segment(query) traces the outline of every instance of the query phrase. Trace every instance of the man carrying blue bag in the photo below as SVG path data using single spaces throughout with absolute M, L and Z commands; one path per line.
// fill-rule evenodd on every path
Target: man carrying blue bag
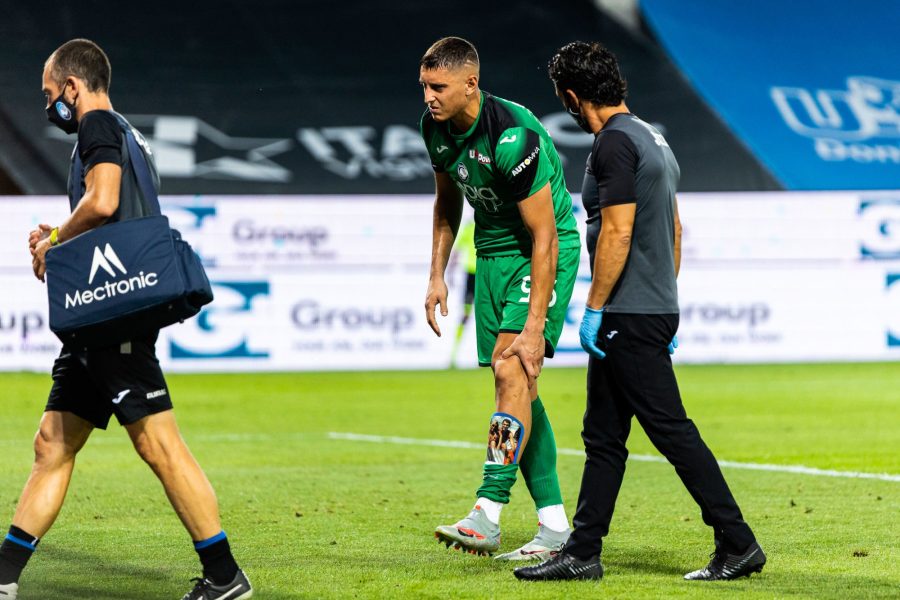
M 209 285 L 193 253 L 160 215 L 157 195 L 159 184 L 151 152 L 142 137 L 112 107 L 108 94 L 111 70 L 107 57 L 95 43 L 78 38 L 60 46 L 48 59 L 42 76 L 49 120 L 67 133 L 79 134 L 68 185 L 72 214 L 58 227 L 41 224 L 29 237 L 35 275 L 42 281 L 48 277 L 52 327 L 65 343 L 52 371 L 53 384 L 35 441 L 35 463 L 15 510 L 11 528 L 0 546 L 0 599 L 16 600 L 19 578 L 41 537 L 50 529 L 62 506 L 77 455 L 95 427 L 105 429 L 113 413 L 127 431 L 137 452 L 152 468 L 181 521 L 193 539 L 204 573 L 182 600 L 251 598 L 252 586 L 235 561 L 220 523 L 217 500 L 211 485 L 184 442 L 174 418 L 168 388 L 154 351 L 159 328 L 197 313 L 201 305 L 211 300 Z M 123 581 L 122 597 L 128 596 L 128 583 Z

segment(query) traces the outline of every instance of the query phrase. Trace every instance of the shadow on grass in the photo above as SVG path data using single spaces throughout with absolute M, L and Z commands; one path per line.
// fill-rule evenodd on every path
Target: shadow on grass
M 777 596 L 794 595 L 805 596 L 809 595 L 819 598 L 840 598 L 855 597 L 863 590 L 866 598 L 897 598 L 897 580 L 890 577 L 879 577 L 875 575 L 862 575 L 849 570 L 843 574 L 801 569 L 796 564 L 787 569 L 778 562 L 778 555 L 769 556 L 767 564 L 762 573 L 734 581 L 707 583 L 682 581 L 683 574 L 706 565 L 708 558 L 699 556 L 694 560 L 684 560 L 660 549 L 647 548 L 635 549 L 618 548 L 602 561 L 606 569 L 605 580 L 611 581 L 618 576 L 627 576 L 637 573 L 647 576 L 671 576 L 673 585 L 699 588 L 707 592 L 749 591 L 761 592 Z
M 135 600 L 148 600 L 161 597 L 160 590 L 171 587 L 173 583 L 169 567 L 165 563 L 159 568 L 148 568 L 129 562 L 115 562 L 84 551 L 52 545 L 42 545 L 39 560 L 51 569 L 50 574 L 36 581 L 28 577 L 28 570 L 24 575 L 20 594 L 25 598 L 58 599 L 113 599 L 120 600 L 126 597 Z M 185 579 L 184 588 L 190 583 Z
M 86 552 L 51 545 L 41 547 L 41 562 L 48 562 L 51 574 L 38 580 L 28 577 L 27 570 L 21 586 L 20 595 L 25 600 L 36 598 L 43 600 L 153 600 L 169 597 L 179 597 L 191 588 L 190 573 L 183 573 L 164 556 L 160 557 L 160 566 L 156 568 L 144 567 L 129 561 L 124 557 L 118 562 Z M 295 600 L 304 597 L 302 589 L 295 592 L 287 590 L 274 591 L 262 590 L 257 586 L 258 595 L 269 600 Z

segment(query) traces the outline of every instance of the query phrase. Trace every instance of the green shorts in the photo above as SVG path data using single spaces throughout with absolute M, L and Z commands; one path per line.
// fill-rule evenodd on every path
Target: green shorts
M 505 332 L 518 333 L 524 329 L 528 314 L 530 295 L 531 258 L 524 256 L 478 256 L 477 263 L 474 305 L 476 325 L 478 360 L 480 366 L 490 366 L 492 355 L 498 335 Z M 580 259 L 580 248 L 566 248 L 559 251 L 556 281 L 552 298 L 548 310 L 544 333 L 546 344 L 545 356 L 549 358 L 553 356 L 562 331 L 577 275 Z

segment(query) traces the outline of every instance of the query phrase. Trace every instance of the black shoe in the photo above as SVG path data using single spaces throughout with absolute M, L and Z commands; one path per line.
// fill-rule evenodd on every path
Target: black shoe
M 214 584 L 211 580 L 203 578 L 196 578 L 191 581 L 197 582 L 195 587 L 181 599 L 184 600 L 245 600 L 251 598 L 253 594 L 252 586 L 242 570 L 238 570 L 236 576 L 230 583 L 220 586 Z
M 585 560 L 580 559 L 564 551 L 554 557 L 536 566 L 518 568 L 514 570 L 515 577 L 521 580 L 536 581 L 561 580 L 590 579 L 600 580 L 603 575 L 603 568 L 598 556 Z
M 711 560 L 705 568 L 686 574 L 683 579 L 704 581 L 721 580 L 731 580 L 761 572 L 766 562 L 766 557 L 758 543 L 754 541 L 743 554 L 731 554 L 719 547 L 711 556 Z

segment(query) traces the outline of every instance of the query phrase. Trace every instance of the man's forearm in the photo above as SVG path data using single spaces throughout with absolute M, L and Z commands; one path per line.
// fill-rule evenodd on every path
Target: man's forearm
M 104 210 L 98 209 L 98 203 L 93 200 L 93 194 L 88 192 L 81 200 L 74 211 L 70 215 L 58 228 L 57 241 L 62 242 L 67 241 L 85 232 L 95 228 L 103 224 L 111 215 Z
M 676 239 L 674 247 L 674 260 L 675 274 L 676 280 L 678 276 L 680 271 L 681 257 L 681 240 L 679 235 Z
M 630 237 L 612 232 L 602 232 L 598 240 L 592 280 L 587 302 L 587 306 L 596 309 L 602 308 L 608 301 L 612 290 L 622 273 L 630 251 Z
M 461 220 L 461 208 L 455 211 L 444 201 L 437 199 L 435 203 L 433 222 L 433 238 L 431 264 L 431 277 L 443 277 L 447 267 L 455 239 Z
M 682 238 L 683 228 L 681 223 L 676 199 L 674 203 L 674 262 L 675 276 L 677 280 L 680 270 L 681 258 Z
M 549 305 L 552 300 L 558 261 L 558 239 L 555 234 L 551 239 L 546 242 L 534 245 L 532 253 L 530 294 L 529 299 L 529 313 L 525 326 L 526 330 L 538 330 L 543 332 Z

